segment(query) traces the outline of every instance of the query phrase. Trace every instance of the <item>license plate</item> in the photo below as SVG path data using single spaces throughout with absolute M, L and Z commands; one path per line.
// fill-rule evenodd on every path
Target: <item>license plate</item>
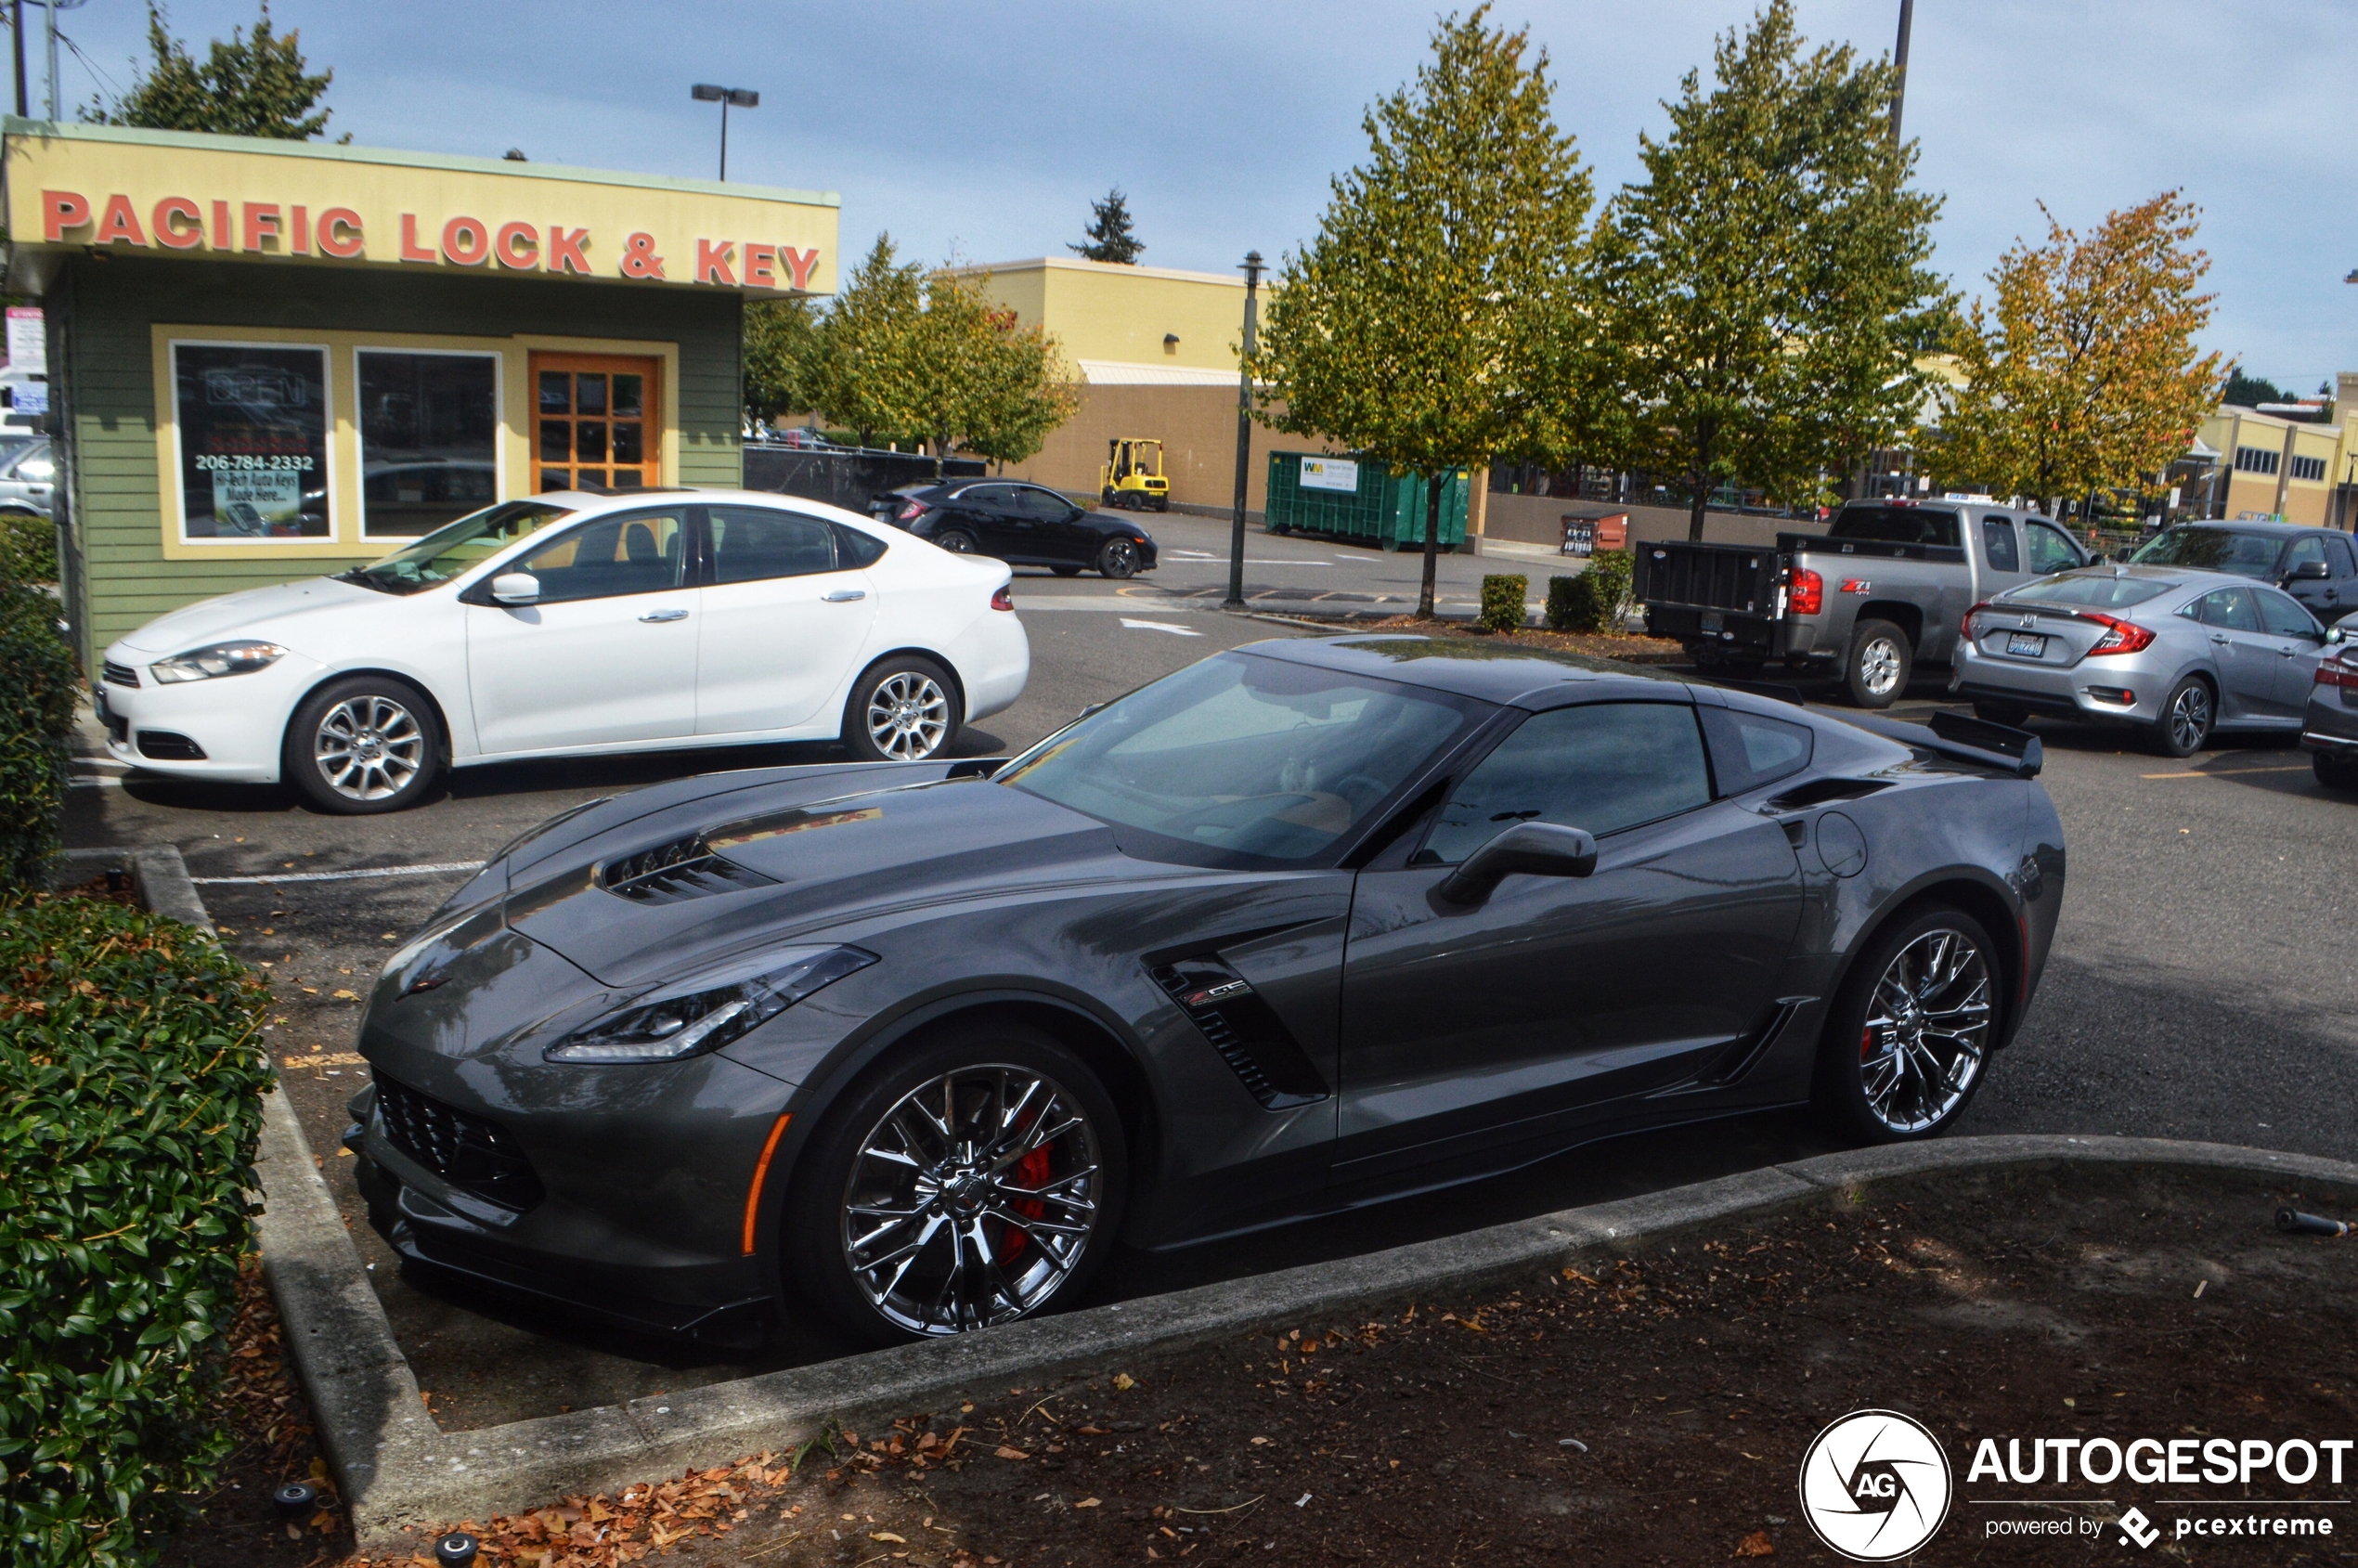
M 2005 651 L 2010 656 L 2042 657 L 2046 639 L 2043 635 L 2016 632 L 2009 635 Z
M 1723 628 L 1724 617 L 1719 612 L 1703 613 L 1700 619 L 1700 629 L 1705 632 L 1718 632 Z

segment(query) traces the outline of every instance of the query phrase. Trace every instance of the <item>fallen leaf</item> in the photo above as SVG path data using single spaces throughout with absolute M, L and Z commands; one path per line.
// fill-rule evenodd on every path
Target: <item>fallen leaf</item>
M 352 1001 L 358 1000 L 357 993 L 348 989 L 339 988 L 331 992 L 331 999 Z
M 1072 1505 L 1075 1510 L 1093 1509 L 1101 1506 L 1100 1498 L 1091 1497 Z
M 1772 1556 L 1776 1552 L 1772 1542 L 1765 1531 L 1756 1531 L 1740 1540 L 1731 1555 L 1741 1558 L 1756 1558 Z
M 1254 1446 L 1270 1445 L 1273 1440 L 1263 1436 L 1255 1436 L 1250 1440 L 1250 1444 Z
M 1134 1379 L 1125 1372 L 1117 1374 L 1113 1380 L 1113 1385 L 1117 1390 L 1125 1392 L 1137 1386 Z
M 1026 1452 L 1003 1444 L 995 1449 L 996 1457 L 1007 1460 L 1027 1460 L 1030 1456 Z
M 906 1545 L 905 1537 L 891 1531 L 871 1532 L 870 1538 L 875 1541 Z

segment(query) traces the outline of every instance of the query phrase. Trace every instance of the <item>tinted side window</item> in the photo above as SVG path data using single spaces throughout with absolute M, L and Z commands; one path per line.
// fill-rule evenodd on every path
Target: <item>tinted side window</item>
M 2069 540 L 2056 528 L 2028 521 L 2025 525 L 2027 551 L 2030 571 L 2042 575 L 2073 569 L 2079 564 L 2079 554 Z
M 1710 789 L 1702 737 L 1693 709 L 1683 704 L 1620 703 L 1564 708 L 1532 716 L 1504 740 L 1456 787 L 1418 859 L 1420 863 L 1456 863 L 1516 821 L 1540 821 L 1578 828 L 1600 836 L 1688 810 L 1709 802 Z
M 1961 543 L 1957 513 L 1898 506 L 1853 505 L 1845 507 L 1829 528 L 1831 538 L 1954 547 Z
M 2282 575 L 2289 575 L 2304 564 L 2312 562 L 2324 563 L 2326 559 L 2325 542 L 2321 536 L 2310 536 L 2295 539 L 2279 569 Z
M 847 567 L 863 567 L 874 564 L 889 549 L 886 541 L 837 524 L 834 528 L 838 562 Z
M 767 508 L 714 506 L 707 511 L 712 553 L 711 582 L 724 584 L 826 573 L 836 569 L 834 530 L 822 521 Z
M 2289 596 L 2273 590 L 2259 589 L 2251 591 L 2258 602 L 2262 622 L 2267 631 L 2274 635 L 2303 638 L 2314 636 L 2321 629 L 2307 609 Z
M 1815 732 L 1808 726 L 1737 710 L 1698 706 L 1697 712 L 1708 739 L 1718 794 L 1722 797 L 1735 795 L 1794 774 L 1807 766 L 1814 749 Z
M 2336 535 L 2323 540 L 2335 577 L 2346 577 L 2358 574 L 2358 564 L 2354 564 L 2351 542 Z
M 2004 516 L 1992 514 L 1982 519 L 1982 534 L 1985 558 L 1992 571 L 2013 573 L 2020 570 L 2013 523 Z
M 683 510 L 656 510 L 600 518 L 569 531 L 527 556 L 514 568 L 532 574 L 539 583 L 539 603 L 547 603 L 649 592 L 682 587 L 684 579 L 685 513 Z
M 2222 628 L 2258 632 L 2261 628 L 2260 620 L 2248 590 L 2240 588 L 2216 590 L 2196 603 L 2196 616 L 2204 624 Z
M 984 485 L 970 486 L 959 492 L 952 499 L 954 504 L 992 508 L 1003 508 L 1009 503 L 1011 487 L 1004 485 Z
M 1016 493 L 1019 507 L 1033 517 L 1047 521 L 1062 521 L 1072 509 L 1061 497 L 1043 489 L 1027 486 L 1018 488 Z

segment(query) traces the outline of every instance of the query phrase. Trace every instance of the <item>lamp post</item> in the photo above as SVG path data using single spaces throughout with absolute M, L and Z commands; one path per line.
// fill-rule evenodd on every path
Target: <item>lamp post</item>
M 1243 324 L 1229 587 L 1223 609 L 1244 610 L 1243 577 L 1250 438 L 1251 371 L 1250 361 L 1255 350 L 1258 281 L 1265 265 L 1259 252 L 1250 251 L 1242 265 L 1247 285 Z
M 697 101 L 714 101 L 721 104 L 721 128 L 719 179 L 724 183 L 726 178 L 728 112 L 732 106 L 750 109 L 758 106 L 759 95 L 756 91 L 741 88 L 732 88 L 708 84 L 698 84 L 692 86 L 692 97 Z

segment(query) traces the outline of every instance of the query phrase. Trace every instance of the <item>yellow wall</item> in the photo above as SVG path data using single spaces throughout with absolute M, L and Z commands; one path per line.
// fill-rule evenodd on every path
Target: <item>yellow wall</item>
M 2347 479 L 2348 423 L 2338 426 L 2289 420 L 2232 406 L 2216 410 L 2201 426 L 2201 440 L 2219 450 L 2229 477 L 2221 511 L 2228 521 L 2251 513 L 2271 517 L 2280 511 L 2287 522 L 2322 525 L 2333 521 L 2331 499 L 2335 481 Z M 2238 447 L 2266 450 L 2277 459 L 2277 473 L 2248 472 L 2234 467 Z M 2323 465 L 2322 478 L 2289 477 L 2291 458 L 2317 459 Z
M 1015 311 L 1023 326 L 1043 325 L 1060 341 L 1067 361 L 1096 360 L 1236 373 L 1245 293 L 1242 278 L 1056 258 L 1039 258 L 961 270 L 979 282 L 987 295 Z M 1165 334 L 1176 335 L 1178 343 L 1166 350 Z

